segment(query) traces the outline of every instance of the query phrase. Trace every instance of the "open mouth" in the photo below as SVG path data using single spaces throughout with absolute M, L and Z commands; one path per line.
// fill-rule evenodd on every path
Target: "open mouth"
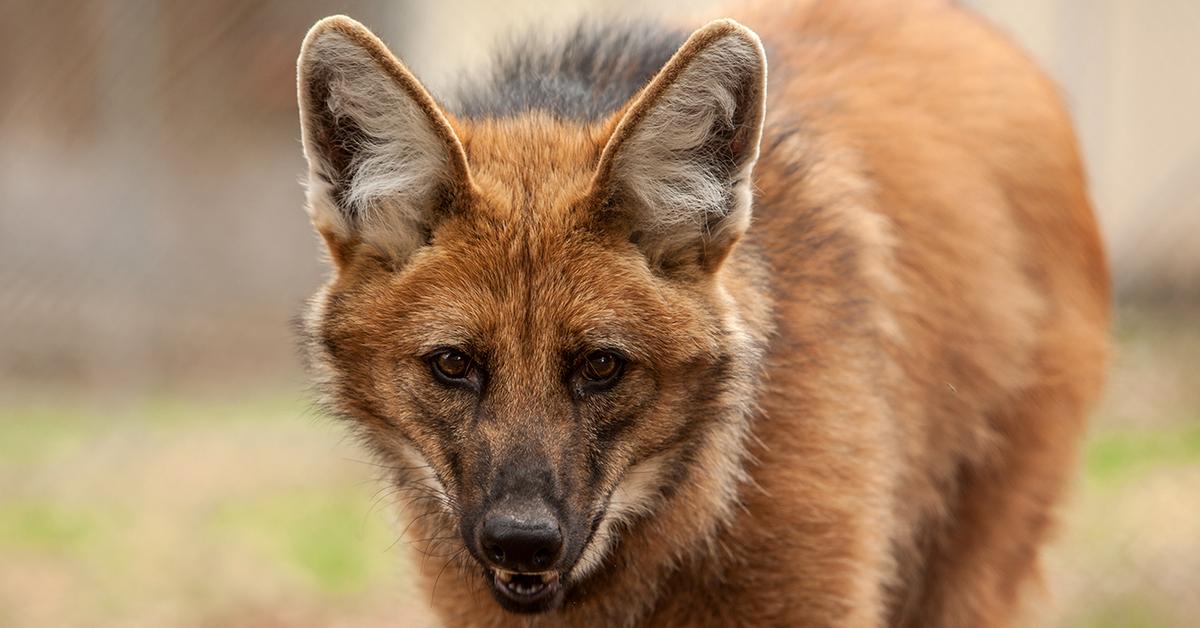
M 495 568 L 489 575 L 491 580 L 493 593 L 502 606 L 508 610 L 521 613 L 534 613 L 548 610 L 557 605 L 561 598 L 562 589 L 560 576 L 557 571 L 534 573 L 518 573 Z

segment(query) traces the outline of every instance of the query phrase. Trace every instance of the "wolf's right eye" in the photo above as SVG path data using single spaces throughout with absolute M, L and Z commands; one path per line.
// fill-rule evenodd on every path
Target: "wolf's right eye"
M 431 365 L 436 375 L 443 379 L 455 381 L 466 380 L 471 375 L 472 367 L 472 361 L 467 355 L 455 350 L 444 350 L 435 354 L 431 360 Z

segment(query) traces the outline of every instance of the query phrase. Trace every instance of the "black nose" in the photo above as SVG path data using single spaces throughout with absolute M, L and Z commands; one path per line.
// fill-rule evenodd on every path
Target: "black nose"
M 510 571 L 523 572 L 547 571 L 558 559 L 562 548 L 562 533 L 557 519 L 543 508 L 523 508 L 494 511 L 485 518 L 479 540 L 480 547 L 486 558 L 496 566 Z

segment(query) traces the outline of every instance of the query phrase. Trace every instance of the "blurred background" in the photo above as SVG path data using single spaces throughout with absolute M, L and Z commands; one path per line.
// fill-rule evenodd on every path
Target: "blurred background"
M 514 27 L 553 28 L 581 14 L 624 14 L 666 8 L 666 0 L 461 2 L 276 0 L 272 1 L 0 0 L 0 626 L 353 626 L 421 624 L 423 601 L 406 578 L 404 551 L 373 466 L 338 427 L 310 412 L 288 323 L 325 272 L 302 209 L 302 162 L 294 101 L 294 60 L 307 26 L 328 13 L 350 13 L 376 30 L 437 93 L 484 60 L 489 43 Z M 1044 620 L 1050 626 L 1194 626 L 1200 617 L 1200 116 L 1200 4 L 1193 0 L 979 0 L 971 1 L 1031 52 L 1063 86 L 1080 131 L 1117 284 L 1117 352 L 1107 396 L 1097 411 L 1062 532 L 1050 558 Z

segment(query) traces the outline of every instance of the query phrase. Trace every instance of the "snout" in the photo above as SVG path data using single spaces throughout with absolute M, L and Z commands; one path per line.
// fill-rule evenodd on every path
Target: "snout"
M 488 568 L 494 595 L 506 609 L 517 612 L 539 612 L 555 606 L 558 602 L 562 591 L 559 569 L 564 553 L 563 525 L 553 511 L 541 500 L 508 501 L 490 510 L 483 518 L 477 533 L 477 545 Z
M 486 558 L 496 567 L 515 572 L 537 572 L 546 570 L 556 563 L 561 554 L 563 542 L 561 527 L 557 519 L 549 514 L 526 511 L 504 511 L 491 513 L 483 522 L 479 544 Z

